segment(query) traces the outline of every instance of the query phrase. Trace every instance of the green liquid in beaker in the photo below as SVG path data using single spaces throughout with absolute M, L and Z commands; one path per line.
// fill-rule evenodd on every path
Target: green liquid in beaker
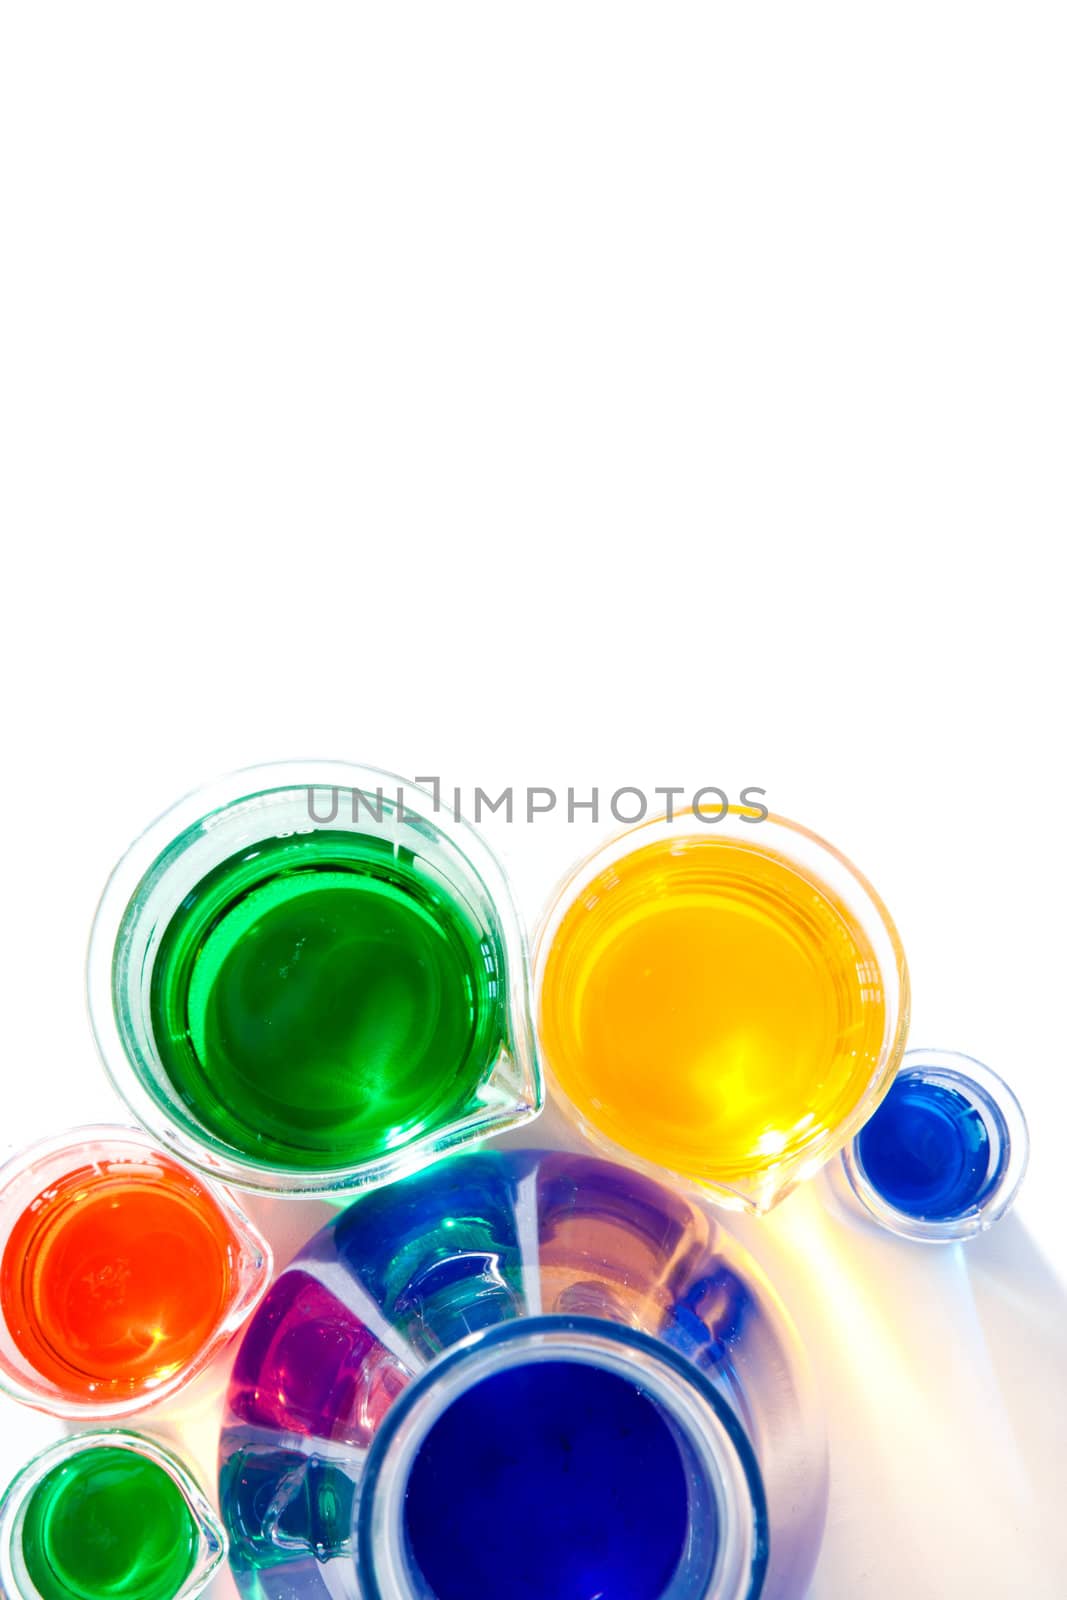
M 493 1066 L 505 1032 L 503 960 L 498 940 L 419 858 L 373 836 L 327 830 L 262 841 L 223 862 L 188 894 L 166 929 L 152 970 L 151 1005 L 156 1047 L 165 1072 L 195 1128 L 244 1156 L 290 1170 L 329 1170 L 380 1157 L 464 1114 Z
M 22 1530 L 22 1553 L 28 1575 L 44 1600 L 174 1600 L 194 1565 L 199 1536 L 197 1524 L 180 1490 L 161 1466 L 127 1449 L 109 1446 L 85 1450 L 52 1469 L 33 1490 L 27 1502 Z

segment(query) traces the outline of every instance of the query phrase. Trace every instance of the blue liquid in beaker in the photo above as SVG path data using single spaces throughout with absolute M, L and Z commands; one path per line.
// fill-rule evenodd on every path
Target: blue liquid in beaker
M 911 1074 L 898 1077 L 879 1109 L 861 1131 L 856 1142 L 857 1156 L 869 1183 L 889 1205 L 915 1219 L 942 1223 L 963 1216 L 979 1204 L 994 1178 L 989 1130 L 979 1110 L 962 1092 Z

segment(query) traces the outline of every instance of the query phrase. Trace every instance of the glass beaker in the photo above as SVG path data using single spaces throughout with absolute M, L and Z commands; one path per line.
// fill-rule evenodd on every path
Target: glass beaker
M 894 924 L 871 886 L 838 851 L 807 829 L 779 817 L 756 818 L 736 807 L 710 815 L 691 810 L 641 823 L 605 843 L 567 876 L 549 906 L 536 943 L 535 974 L 539 1033 L 546 1070 L 582 1128 L 594 1140 L 699 1186 L 720 1204 L 764 1211 L 830 1159 L 869 1116 L 891 1081 L 904 1047 L 909 1003 L 907 968 Z
M 528 962 L 523 935 L 503 873 L 479 836 L 421 790 L 395 777 L 343 763 L 293 762 L 242 771 L 186 798 L 151 826 L 120 862 L 106 889 L 93 927 L 88 970 L 90 1013 L 100 1052 L 113 1083 L 142 1124 L 186 1161 L 239 1186 L 283 1194 L 325 1195 L 383 1183 L 447 1150 L 534 1117 L 544 1100 L 530 1017 Z

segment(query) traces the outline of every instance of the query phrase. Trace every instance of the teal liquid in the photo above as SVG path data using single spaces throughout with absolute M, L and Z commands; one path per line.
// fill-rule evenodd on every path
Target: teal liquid
M 504 1037 L 503 961 L 498 941 L 417 857 L 375 837 L 340 831 L 319 831 L 260 842 L 221 863 L 188 894 L 164 933 L 151 976 L 151 1017 L 160 1062 L 194 1129 L 245 1157 L 284 1168 L 330 1170 L 378 1158 L 464 1115 L 495 1063 Z
M 85 1450 L 52 1469 L 30 1493 L 22 1526 L 22 1554 L 29 1577 L 44 1600 L 173 1600 L 194 1566 L 199 1539 L 197 1524 L 180 1490 L 162 1467 L 128 1449 L 108 1446 Z

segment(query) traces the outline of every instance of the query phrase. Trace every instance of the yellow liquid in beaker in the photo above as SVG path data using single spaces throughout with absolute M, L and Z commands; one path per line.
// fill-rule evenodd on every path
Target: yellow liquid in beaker
M 729 839 L 658 841 L 624 856 L 587 886 L 564 915 L 548 952 L 542 987 L 540 1025 L 546 1061 L 583 1120 L 641 1157 L 694 1178 L 735 1190 L 762 1204 L 773 1198 L 778 1172 L 826 1154 L 835 1134 L 867 1094 L 883 1048 L 886 1010 L 878 964 L 863 931 L 832 892 L 769 851 Z

